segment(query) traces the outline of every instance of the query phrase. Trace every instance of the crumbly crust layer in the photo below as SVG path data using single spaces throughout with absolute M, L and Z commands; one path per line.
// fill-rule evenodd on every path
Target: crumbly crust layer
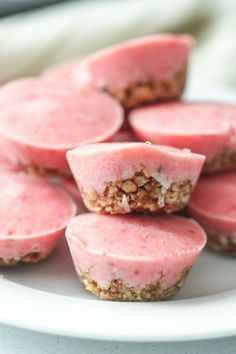
M 34 165 L 29 165 L 27 166 L 21 166 L 21 169 L 27 173 L 27 174 L 34 175 L 38 176 L 47 177 L 59 176 L 66 177 L 70 176 L 70 172 L 57 169 L 53 169 L 45 168 L 40 166 Z
M 217 252 L 223 253 L 232 256 L 236 256 L 236 236 L 234 237 L 230 236 L 216 235 L 208 234 L 207 243 L 208 247 Z
M 143 82 L 138 82 L 134 83 L 128 87 L 117 91 L 111 91 L 108 87 L 103 89 L 117 99 L 126 110 L 128 110 L 150 103 L 158 101 L 162 101 L 173 100 L 178 99 L 182 94 L 184 90 L 186 79 L 186 71 L 179 71 L 174 74 L 172 78 L 168 80 L 163 80 Z
M 236 151 L 235 151 L 228 149 L 224 149 L 224 150 L 213 158 L 209 160 L 206 161 L 204 166 L 203 169 L 203 174 L 212 174 L 221 172 L 234 171 L 236 170 Z
M 96 280 L 92 278 L 89 272 L 79 273 L 79 277 L 81 281 L 85 286 L 87 290 L 104 300 L 123 301 L 138 301 L 142 302 L 147 301 L 158 301 L 165 300 L 174 295 L 183 285 L 190 268 L 189 268 L 182 271 L 176 283 L 170 287 L 165 289 L 162 288 L 162 276 L 157 280 L 150 284 L 149 284 L 142 288 L 129 286 L 119 279 L 113 280 L 106 289 L 102 288 Z
M 21 263 L 26 264 L 35 264 L 49 257 L 50 253 L 32 252 L 24 256 L 19 259 L 12 258 L 8 259 L 0 258 L 0 266 L 8 267 L 9 266 L 14 266 Z
M 82 197 L 87 208 L 92 211 L 114 214 L 123 214 L 133 212 L 150 212 L 155 213 L 163 211 L 170 213 L 182 209 L 187 203 L 191 195 L 193 187 L 190 180 L 180 181 L 176 181 L 168 186 L 164 186 L 154 178 L 145 170 L 140 171 L 135 173 L 131 179 L 106 183 L 106 185 L 102 194 L 98 194 L 97 192 L 89 193 L 82 192 Z

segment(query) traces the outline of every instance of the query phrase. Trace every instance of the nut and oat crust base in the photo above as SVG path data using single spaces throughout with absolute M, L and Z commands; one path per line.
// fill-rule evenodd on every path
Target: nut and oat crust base
M 112 91 L 105 87 L 102 89 L 107 92 L 117 99 L 126 110 L 128 110 L 150 103 L 154 102 L 158 102 L 178 99 L 182 94 L 184 90 L 186 79 L 186 71 L 179 71 L 174 74 L 172 78 L 168 80 L 163 80 L 143 82 L 137 82 L 133 84 L 126 88 L 115 91 Z
M 208 234 L 207 237 L 207 246 L 211 249 L 217 252 L 232 256 L 236 256 L 236 237 L 226 236 L 220 235 L 216 235 Z
M 206 161 L 203 168 L 203 174 L 212 174 L 221 172 L 234 171 L 236 170 L 236 151 L 234 151 L 229 149 L 225 149 L 213 158 L 209 160 Z
M 56 176 L 67 177 L 71 176 L 70 172 L 57 169 L 53 169 L 45 168 L 40 166 L 34 165 L 30 165 L 26 166 L 21 166 L 21 170 L 22 170 L 28 174 L 35 176 L 37 176 L 48 177 L 48 178 Z
M 17 265 L 18 264 L 35 264 L 39 262 L 44 260 L 49 257 L 50 253 L 32 252 L 22 257 L 18 260 L 14 259 L 15 258 L 6 259 L 0 258 L 0 266 L 8 267 Z
M 182 271 L 177 282 L 169 288 L 163 289 L 161 285 L 162 285 L 162 277 L 150 284 L 149 284 L 142 288 L 138 287 L 134 287 L 126 285 L 122 280 L 118 279 L 113 280 L 106 289 L 102 288 L 91 276 L 89 272 L 79 273 L 79 277 L 81 282 L 85 285 L 86 289 L 94 294 L 104 300 L 123 301 L 138 301 L 142 302 L 149 301 L 158 301 L 165 300 L 174 295 L 183 285 L 190 268 L 188 268 Z
M 168 213 L 182 209 L 189 200 L 193 187 L 190 180 L 181 181 L 172 183 L 166 188 L 162 185 L 145 170 L 140 171 L 135 173 L 132 178 L 126 180 L 106 183 L 103 193 L 99 195 L 97 192 L 89 193 L 82 192 L 82 197 L 87 208 L 92 211 L 114 214 L 123 214 L 133 212 L 150 212 L 155 213 L 163 211 L 168 212 Z

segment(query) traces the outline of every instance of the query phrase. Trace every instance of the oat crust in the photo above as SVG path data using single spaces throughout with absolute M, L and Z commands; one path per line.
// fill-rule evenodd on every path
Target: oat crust
M 120 89 L 116 91 L 113 91 L 108 88 L 104 87 L 103 90 L 107 92 L 117 99 L 126 110 L 129 110 L 149 103 L 165 101 L 178 99 L 182 94 L 184 90 L 186 79 L 186 70 L 182 71 L 179 71 L 174 74 L 171 79 L 167 80 L 163 80 L 143 82 L 137 82 L 124 89 Z
M 88 209 L 92 211 L 114 214 L 123 214 L 133 212 L 147 212 L 155 213 L 163 211 L 170 213 L 182 209 L 189 200 L 193 187 L 190 180 L 181 181 L 170 184 L 167 188 L 162 185 L 145 170 L 140 171 L 135 173 L 132 178 L 126 180 L 106 183 L 103 193 L 99 194 L 95 192 L 91 193 L 85 193 L 82 189 L 81 193 L 85 204 Z
M 187 268 L 181 272 L 178 280 L 175 284 L 168 288 L 164 289 L 162 287 L 162 276 L 157 280 L 152 283 L 147 285 L 143 288 L 137 287 L 132 287 L 125 284 L 122 280 L 118 279 L 113 280 L 106 289 L 102 288 L 91 276 L 89 272 L 80 272 L 79 275 L 80 281 L 85 285 L 86 289 L 94 294 L 104 300 L 123 301 L 137 302 L 158 301 L 166 300 L 175 294 L 184 284 L 185 279 L 188 273 L 190 268 Z
M 25 171 L 26 173 L 31 175 L 36 176 L 48 177 L 48 178 L 56 176 L 66 177 L 71 176 L 70 172 L 57 169 L 53 169 L 45 168 L 40 166 L 34 165 L 30 165 L 26 166 L 21 166 L 21 170 Z
M 0 266 L 8 267 L 17 265 L 18 264 L 35 264 L 49 257 L 50 253 L 32 252 L 22 257 L 18 260 L 14 259 L 15 258 L 6 259 L 0 258 Z
M 221 172 L 234 171 L 236 170 L 236 151 L 235 151 L 228 149 L 223 149 L 220 153 L 213 158 L 209 160 L 206 161 L 203 168 L 203 174 L 212 174 Z
M 219 235 L 208 234 L 207 241 L 207 246 L 213 250 L 217 252 L 223 253 L 227 255 L 234 256 L 236 256 L 236 237 Z

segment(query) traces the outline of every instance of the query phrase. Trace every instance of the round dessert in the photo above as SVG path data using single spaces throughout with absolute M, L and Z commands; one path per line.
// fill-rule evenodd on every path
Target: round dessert
M 62 186 L 70 195 L 76 203 L 77 207 L 79 213 L 86 212 L 87 210 L 83 202 L 83 200 L 80 192 L 73 178 L 72 178 L 65 177 L 60 179 L 60 183 Z
M 206 236 L 203 230 L 194 220 L 177 216 L 154 216 L 126 215 L 112 216 L 89 213 L 78 216 L 71 221 L 66 230 L 66 236 L 77 273 L 87 289 L 102 299 L 128 301 L 145 301 L 164 300 L 175 294 L 183 285 L 186 276 L 199 255 L 206 242 Z
M 123 111 L 120 105 L 113 99 L 100 91 L 88 90 L 75 91 L 71 88 L 67 87 L 61 87 L 54 82 L 49 84 L 44 80 L 30 80 L 30 82 L 16 83 L 10 89 L 6 88 L 7 92 L 11 94 L 9 98 L 3 88 L 0 92 L 0 110 L 1 114 L 0 125 L 0 136 L 2 143 L 2 153 L 12 164 L 32 173 L 41 174 L 49 173 L 54 174 L 70 174 L 66 158 L 66 152 L 75 147 L 92 143 L 110 140 L 115 133 L 119 130 L 123 122 Z M 1 101 L 5 97 L 5 104 L 3 108 Z
M 188 59 L 190 50 L 193 42 L 191 36 L 185 35 L 156 35 L 137 39 L 103 50 L 81 61 L 75 73 L 75 81 L 78 86 L 89 86 L 99 88 L 109 93 L 117 99 L 122 104 L 125 109 L 130 109 L 150 102 L 176 99 L 180 97 L 184 89 L 187 72 Z
M 193 194 L 189 204 L 188 210 L 191 216 L 193 216 L 202 226 L 206 231 L 208 235 L 208 246 L 216 251 L 236 256 L 236 199 L 234 195 L 236 190 L 235 188 L 236 184 L 236 173 L 232 172 L 213 176 L 208 176 L 201 179 L 200 180 Z
M 70 167 L 74 177 L 79 187 L 85 204 L 88 209 L 92 211 L 103 212 L 114 214 L 137 212 L 158 212 L 162 211 L 171 212 L 182 209 L 187 203 L 201 171 L 205 158 L 204 156 L 195 154 L 170 147 L 152 145 L 147 143 L 135 143 L 107 143 L 90 145 L 69 151 L 67 156 Z
M 0 178 L 0 212 L 1 216 L 0 221 L 0 227 L 1 231 L 0 238 L 0 266 L 10 266 L 21 262 L 26 263 L 35 263 L 48 257 L 56 245 L 63 234 L 68 223 L 75 214 L 76 207 L 72 199 L 61 189 L 50 184 L 47 180 L 37 176 L 30 176 L 20 172 L 7 172 L 1 171 Z
M 148 107 L 138 109 L 130 113 L 129 120 L 130 124 L 137 138 L 142 141 L 149 141 L 156 144 L 161 144 L 168 145 L 180 148 L 189 148 L 191 151 L 205 155 L 207 157 L 204 169 L 204 173 L 212 173 L 236 169 L 236 138 L 235 131 L 231 122 L 234 116 L 236 122 L 236 106 L 224 104 L 196 103 L 168 103 L 161 105 L 155 105 Z

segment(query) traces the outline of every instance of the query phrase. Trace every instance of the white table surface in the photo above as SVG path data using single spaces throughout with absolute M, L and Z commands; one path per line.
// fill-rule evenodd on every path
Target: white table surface
M 136 344 L 128 343 L 106 342 L 92 341 L 54 336 L 37 333 L 3 325 L 0 325 L 0 354 L 84 354 L 156 354 L 160 353 L 171 354 L 232 354 L 236 353 L 236 337 L 225 338 L 206 341 L 170 343 L 152 343 Z

